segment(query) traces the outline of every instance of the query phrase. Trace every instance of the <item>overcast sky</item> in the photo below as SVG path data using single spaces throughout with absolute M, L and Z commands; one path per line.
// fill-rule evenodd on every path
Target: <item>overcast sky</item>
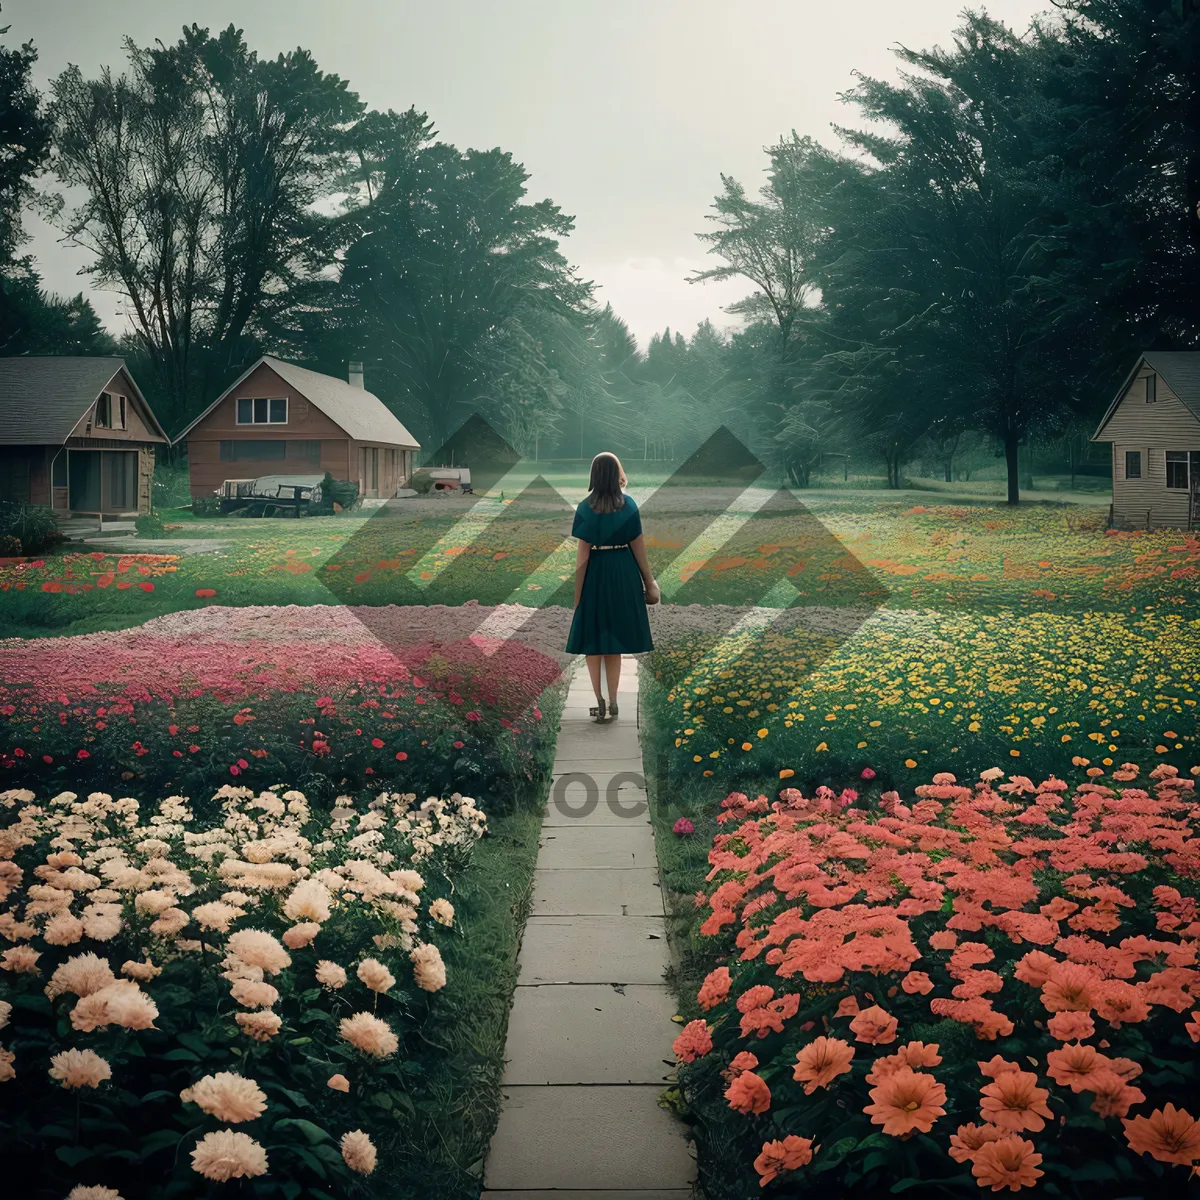
M 566 255 L 626 320 L 642 345 L 665 325 L 689 333 L 705 316 L 726 327 L 733 322 L 721 309 L 747 290 L 736 284 L 688 285 L 686 275 L 708 264 L 697 237 L 724 171 L 757 188 L 766 161 L 761 148 L 793 129 L 833 142 L 832 126 L 850 116 L 837 94 L 853 85 L 853 72 L 894 77 L 897 68 L 889 47 L 947 45 L 964 0 L 3 0 L 0 25 L 11 24 L 7 42 L 35 42 L 39 84 L 73 62 L 89 73 L 122 63 L 121 39 L 126 33 L 140 43 L 176 40 L 184 23 L 243 27 L 250 45 L 265 57 L 303 45 L 324 70 L 343 76 L 370 107 L 403 110 L 414 104 L 431 116 L 442 138 L 461 147 L 502 147 L 526 165 L 531 199 L 551 198 L 577 219 Z M 80 251 L 57 244 L 57 234 L 31 218 L 32 245 L 50 290 L 74 293 L 87 284 L 76 273 L 86 260 Z M 986 10 L 1023 30 L 1048 0 L 992 0 Z M 119 329 L 116 297 L 102 293 L 91 296 L 106 323 Z

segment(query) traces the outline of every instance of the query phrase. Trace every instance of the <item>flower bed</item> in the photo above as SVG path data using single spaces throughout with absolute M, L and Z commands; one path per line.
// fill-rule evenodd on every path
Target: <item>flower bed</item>
M 547 739 L 537 698 L 561 676 L 562 658 L 519 639 L 470 635 L 488 616 L 488 609 L 440 621 L 443 637 L 437 638 L 439 610 L 382 610 L 324 609 L 318 622 L 312 608 L 228 609 L 158 619 L 137 630 L 55 639 L 6 642 L 0 649 L 0 778 L 25 786 L 122 786 L 132 778 L 160 790 L 200 791 L 216 778 L 266 784 L 283 776 L 310 786 L 356 787 L 403 772 L 409 785 L 431 792 L 466 786 L 497 799 L 534 778 Z
M 882 1195 L 917 1187 L 951 1196 L 1036 1187 L 1062 1196 L 1180 1195 L 1200 1152 L 1195 1096 L 1200 1017 L 1200 883 L 1200 811 L 1193 780 L 1162 764 L 1138 787 L 1138 767 L 1125 763 L 1106 780 L 1098 770 L 1075 788 L 1052 776 L 1039 784 L 991 768 L 971 787 L 943 773 L 905 804 L 895 791 L 865 795 L 820 788 L 812 799 L 786 787 L 776 803 L 735 793 L 723 801 L 706 887 L 695 898 L 712 964 L 676 1048 L 683 1096 L 699 1126 L 710 1194 L 747 1197 L 769 1186 L 816 1196 Z
M 8 945 L 0 957 L 0 1145 L 9 1177 L 34 1186 L 29 1195 L 121 1198 L 192 1196 L 210 1182 L 241 1181 L 241 1194 L 269 1196 L 396 1195 L 393 1168 L 419 1109 L 429 1105 L 422 1089 L 436 1037 L 441 989 L 451 991 L 438 945 L 455 936 L 453 882 L 466 872 L 487 820 L 467 796 L 418 802 L 415 796 L 383 793 L 359 804 L 345 795 L 325 814 L 280 785 L 263 793 L 228 785 L 213 797 L 223 819 L 212 828 L 196 822 L 187 799 L 175 795 L 144 809 L 135 799 L 64 793 L 40 803 L 27 791 L 0 793 L 0 935 Z
M 777 628 L 750 630 L 719 641 L 694 637 L 661 644 L 652 659 L 661 718 L 673 772 L 681 776 L 719 773 L 727 781 L 786 770 L 811 783 L 871 766 L 899 782 L 932 760 L 972 774 L 999 760 L 1038 774 L 1077 754 L 1111 762 L 1194 750 L 1198 700 L 1194 680 L 1200 676 L 1200 623 L 1179 613 L 1086 612 L 1070 616 L 1047 613 L 924 612 L 887 609 L 848 629 L 807 620 L 804 609 L 781 617 Z

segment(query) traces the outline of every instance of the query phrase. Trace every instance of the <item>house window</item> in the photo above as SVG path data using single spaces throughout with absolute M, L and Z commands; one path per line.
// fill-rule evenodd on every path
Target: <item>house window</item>
M 1187 451 L 1167 451 L 1165 455 L 1166 461 L 1166 487 L 1174 489 L 1187 489 L 1189 485 L 1189 456 Z
M 1142 473 L 1141 452 L 1136 450 L 1129 450 L 1125 452 L 1125 478 L 1128 480 L 1141 478 Z
M 261 424 L 286 424 L 288 419 L 288 400 L 284 398 L 238 398 L 237 403 L 237 425 Z
M 305 440 L 303 441 L 293 441 L 287 443 L 288 449 L 287 457 L 310 464 L 319 464 L 321 455 L 321 440 Z
M 97 428 L 126 430 L 127 400 L 124 395 L 107 393 L 102 393 L 98 400 L 96 405 L 94 422 Z
M 1152 404 L 1156 402 L 1156 375 L 1151 374 L 1146 377 L 1145 383 L 1146 391 L 1146 404 Z
M 222 440 L 220 444 L 220 456 L 222 461 L 271 460 L 284 460 L 287 456 L 288 443 L 282 440 Z

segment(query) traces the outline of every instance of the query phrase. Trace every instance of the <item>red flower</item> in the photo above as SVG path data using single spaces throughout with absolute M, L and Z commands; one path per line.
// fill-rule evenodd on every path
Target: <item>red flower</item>
M 481 715 L 478 711 L 472 710 L 466 713 L 466 719 L 473 721 L 479 721 L 482 719 Z
M 407 759 L 407 752 L 401 751 L 396 753 L 395 758 L 398 761 L 403 761 Z
M 868 781 L 876 777 L 876 772 L 869 767 L 865 767 L 861 772 L 861 778 Z
M 215 597 L 217 593 L 215 589 L 209 588 L 200 588 L 202 589 L 197 589 L 195 593 L 196 597 L 205 599 Z
M 86 759 L 90 757 L 89 752 L 81 748 L 77 753 L 77 758 L 82 759 Z
M 378 749 L 383 747 L 385 743 L 382 738 L 375 737 L 371 739 L 371 744 L 374 748 Z

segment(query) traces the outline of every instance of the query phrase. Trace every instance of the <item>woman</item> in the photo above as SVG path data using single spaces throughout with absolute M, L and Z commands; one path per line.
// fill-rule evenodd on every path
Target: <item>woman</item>
M 575 581 L 575 612 L 566 648 L 568 653 L 584 654 L 598 706 L 589 711 L 599 724 L 618 716 L 617 698 L 621 668 L 621 655 L 646 652 L 653 649 L 645 606 L 659 603 L 660 591 L 649 569 L 637 504 L 621 491 L 628 481 L 619 461 L 613 453 L 603 452 L 592 460 L 588 496 L 576 509 L 572 534 L 578 541 Z M 601 665 L 607 678 L 608 704 L 601 693 Z

